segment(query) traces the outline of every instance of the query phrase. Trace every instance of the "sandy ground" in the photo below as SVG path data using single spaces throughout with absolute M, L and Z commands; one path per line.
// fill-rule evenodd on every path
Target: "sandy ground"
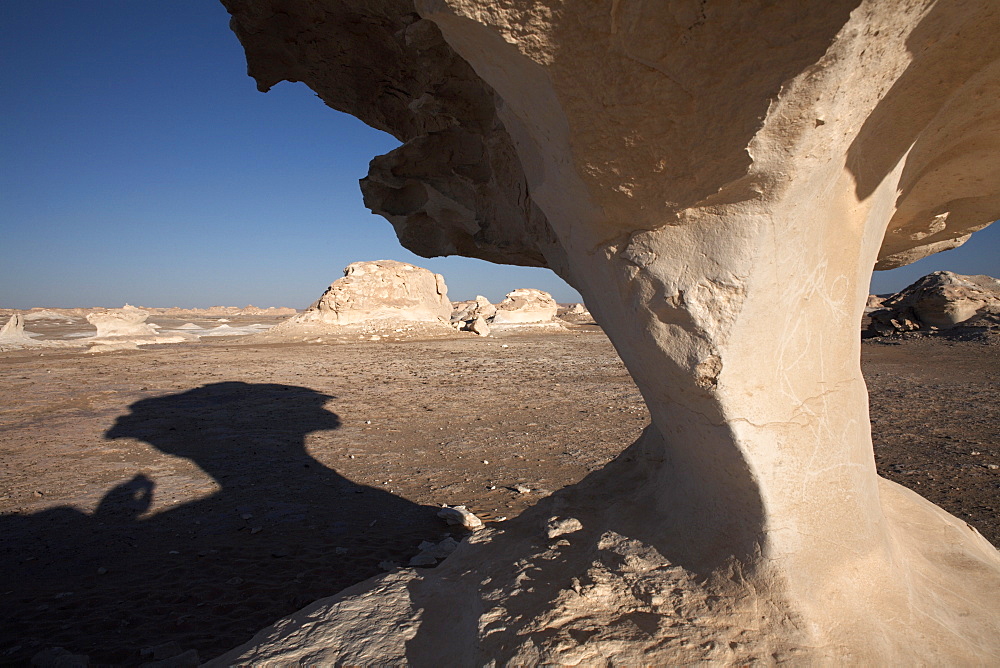
M 417 341 L 263 345 L 223 339 L 97 355 L 68 351 L 23 351 L 0 354 L 0 449 L 0 556 L 6 584 L 0 586 L 0 663 L 24 663 L 43 647 L 61 646 L 101 663 L 138 664 L 142 648 L 173 640 L 208 659 L 250 638 L 257 630 L 313 601 L 379 572 L 383 562 L 406 563 L 422 540 L 437 541 L 453 533 L 434 513 L 440 504 L 465 504 L 489 523 L 513 517 L 548 493 L 604 465 L 635 440 L 648 418 L 639 394 L 604 334 L 592 326 L 555 334 Z M 895 343 L 864 343 L 862 360 L 871 391 L 877 462 L 883 475 L 910 487 L 975 526 L 996 544 L 1000 538 L 1000 459 L 1000 346 L 925 339 Z

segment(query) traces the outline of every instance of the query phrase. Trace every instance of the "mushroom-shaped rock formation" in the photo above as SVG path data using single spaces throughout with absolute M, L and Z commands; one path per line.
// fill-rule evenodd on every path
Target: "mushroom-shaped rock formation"
M 150 337 L 158 335 L 156 329 L 145 321 L 149 316 L 149 312 L 127 304 L 122 309 L 105 309 L 94 311 L 86 316 L 87 321 L 97 328 L 95 338 Z
M 373 161 L 361 188 L 368 206 L 392 222 L 403 245 L 424 256 L 459 254 L 500 262 L 550 267 L 577 289 L 613 342 L 643 394 L 653 419 L 643 438 L 608 467 L 511 522 L 502 533 L 480 532 L 433 572 L 398 572 L 313 605 L 220 660 L 243 663 L 294 660 L 333 662 L 644 664 L 794 660 L 798 663 L 991 663 L 1000 651 L 1000 555 L 967 524 L 875 473 L 858 331 L 872 269 L 897 266 L 960 243 L 1000 214 L 1000 9 L 994 0 L 903 2 L 848 0 L 773 3 L 745 1 L 341 0 L 224 0 L 261 91 L 284 79 L 306 82 L 327 103 L 399 138 L 404 145 Z M 582 528 L 550 541 L 543 528 L 551 516 L 575 518 Z

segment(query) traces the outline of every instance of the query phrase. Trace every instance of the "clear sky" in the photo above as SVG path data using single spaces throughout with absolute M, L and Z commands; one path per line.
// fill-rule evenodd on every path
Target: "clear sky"
M 395 140 L 323 105 L 303 84 L 281 83 L 265 96 L 246 75 L 242 48 L 228 28 L 228 13 L 213 0 L 2 0 L 0 14 L 0 307 L 113 306 L 129 303 L 150 306 L 258 305 L 306 307 L 354 260 L 393 259 L 411 262 L 444 274 L 454 301 L 482 294 L 495 302 L 513 288 L 534 287 L 550 291 L 560 302 L 579 301 L 575 292 L 548 270 L 502 266 L 464 258 L 421 259 L 400 247 L 388 222 L 364 209 L 357 181 L 366 174 L 369 159 L 398 145 Z M 1000 229 L 990 228 L 964 248 L 931 257 L 907 268 L 876 275 L 876 292 L 895 291 L 921 275 L 937 269 L 1000 275 Z

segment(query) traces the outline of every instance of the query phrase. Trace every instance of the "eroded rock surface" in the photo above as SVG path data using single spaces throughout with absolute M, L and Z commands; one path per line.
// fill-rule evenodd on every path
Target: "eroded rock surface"
M 0 330 L 0 346 L 7 348 L 24 347 L 38 344 L 24 330 L 25 319 L 23 315 L 15 313 L 11 315 L 7 321 Z
M 447 288 L 442 276 L 412 265 L 395 261 L 383 260 L 371 262 L 355 262 L 345 268 L 344 277 L 332 283 L 315 305 L 296 319 L 302 322 L 324 322 L 339 325 L 350 325 L 376 320 L 389 320 L 401 322 L 434 322 L 447 321 L 451 314 L 451 304 L 447 297 Z
M 950 329 L 960 325 L 970 325 L 975 321 L 1000 323 L 1000 281 L 989 276 L 965 276 L 945 271 L 938 271 L 921 278 L 908 287 L 883 301 L 871 315 L 870 333 L 880 335 L 923 329 Z
M 287 1 L 278 12 L 265 0 L 225 0 L 261 91 L 284 79 L 307 82 L 326 102 L 396 136 L 405 144 L 375 161 L 361 186 L 368 206 L 391 221 L 402 244 L 423 256 L 455 254 L 551 268 L 577 289 L 614 343 L 647 401 L 653 424 L 629 454 L 592 481 L 553 499 L 543 518 L 527 518 L 454 553 L 436 572 L 388 576 L 286 620 L 224 660 L 398 661 L 436 658 L 439 663 L 662 663 L 788 661 L 803 663 L 990 663 L 1000 652 L 1000 555 L 973 530 L 916 495 L 883 482 L 875 471 L 857 334 L 872 267 L 890 268 L 957 245 L 1000 215 L 1000 9 L 992 1 L 910 3 L 844 0 L 823 3 L 571 2 L 447 0 Z M 539 544 L 538 522 L 553 516 L 575 517 L 584 529 Z
M 96 338 L 120 337 L 127 337 L 131 338 L 155 336 L 157 332 L 156 328 L 145 322 L 150 314 L 146 311 L 126 304 L 123 308 L 94 311 L 86 316 L 87 321 L 97 328 Z
M 496 306 L 496 312 L 490 323 L 495 327 L 549 324 L 553 324 L 558 309 L 558 305 L 549 293 L 535 289 L 517 289 L 507 294 L 504 300 Z
M 257 337 L 261 340 L 307 340 L 311 337 L 354 335 L 379 340 L 384 337 L 438 336 L 455 334 L 453 328 L 448 325 L 453 311 L 443 276 L 410 264 L 388 260 L 354 262 L 344 269 L 344 277 L 332 283 L 318 300 L 302 313 L 279 324 L 268 332 Z

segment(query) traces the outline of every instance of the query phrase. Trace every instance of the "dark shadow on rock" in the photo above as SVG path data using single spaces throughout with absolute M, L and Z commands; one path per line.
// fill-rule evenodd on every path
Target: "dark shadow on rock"
M 218 483 L 217 492 L 146 516 L 158 493 L 155 468 L 110 489 L 92 515 L 67 506 L 31 514 L 0 516 L 0 552 L 5 579 L 0 616 L 0 662 L 25 662 L 40 648 L 58 645 L 102 663 L 130 664 L 139 661 L 138 649 L 173 640 L 207 659 L 248 639 L 255 631 L 309 603 L 380 572 L 380 560 L 403 562 L 416 552 L 419 540 L 440 538 L 445 530 L 432 507 L 420 506 L 385 491 L 353 483 L 313 458 L 305 449 L 305 437 L 312 432 L 339 428 L 339 417 L 324 407 L 334 398 L 304 387 L 228 382 L 135 402 L 105 435 L 107 439 L 132 438 L 143 440 L 165 453 L 192 460 Z M 185 483 L 174 478 L 169 488 Z

